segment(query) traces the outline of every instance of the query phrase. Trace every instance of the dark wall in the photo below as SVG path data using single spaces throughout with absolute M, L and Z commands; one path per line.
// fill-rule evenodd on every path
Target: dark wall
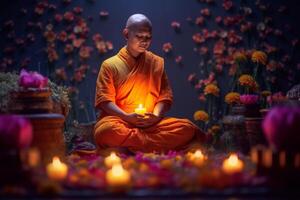
M 195 72 L 200 80 L 207 78 L 208 74 L 203 72 L 204 68 L 198 64 L 205 59 L 196 51 L 202 46 L 209 47 L 208 60 L 214 60 L 212 50 L 216 40 L 210 40 L 198 46 L 192 39 L 193 34 L 200 32 L 205 28 L 211 30 L 236 30 L 243 38 L 242 42 L 238 44 L 236 48 L 254 48 L 265 50 L 260 45 L 262 41 L 254 30 L 249 43 L 245 34 L 240 33 L 239 29 L 240 25 L 236 24 L 231 26 L 217 25 L 215 21 L 215 16 L 234 16 L 241 13 L 239 6 L 246 6 L 252 8 L 252 15 L 247 17 L 247 21 L 253 22 L 254 27 L 268 16 L 272 17 L 273 21 L 271 27 L 283 31 L 284 37 L 280 39 L 272 36 L 266 41 L 281 49 L 278 54 L 269 56 L 279 62 L 286 55 L 291 56 L 291 60 L 284 64 L 285 69 L 277 75 L 277 81 L 274 85 L 273 92 L 280 91 L 286 91 L 293 85 L 299 82 L 299 52 L 297 48 L 291 49 L 291 39 L 297 39 L 299 32 L 298 22 L 299 16 L 299 6 L 297 1 L 261 1 L 263 5 L 270 5 L 263 13 L 253 1 L 239 0 L 233 1 L 234 7 L 226 12 L 222 6 L 223 1 L 216 0 L 214 4 L 205 3 L 205 1 L 187 0 L 94 0 L 74 0 L 67 4 L 57 0 L 44 1 L 56 6 L 52 11 L 48 4 L 44 9 L 44 13 L 40 16 L 34 13 L 37 3 L 42 1 L 23 1 L 12 0 L 8 1 L 1 1 L 1 24 L 12 18 L 15 27 L 8 30 L 2 26 L 0 46 L 2 50 L 8 47 L 14 47 L 15 51 L 8 53 L 1 52 L 0 57 L 2 63 L 1 70 L 6 71 L 19 70 L 22 64 L 30 70 L 36 70 L 54 79 L 59 83 L 77 88 L 79 92 L 74 98 L 73 106 L 77 108 L 73 114 L 78 121 L 88 121 L 95 120 L 95 115 L 93 107 L 95 83 L 100 64 L 105 59 L 115 54 L 125 43 L 121 33 L 128 17 L 135 13 L 142 13 L 148 16 L 153 24 L 153 41 L 150 49 L 157 54 L 164 57 L 166 69 L 173 89 L 175 101 L 169 115 L 188 118 L 192 119 L 193 113 L 200 108 L 206 106 L 198 100 L 199 91 L 195 90 L 186 77 Z M 62 22 L 55 23 L 54 14 L 63 14 L 77 6 L 81 7 L 84 12 L 75 16 L 86 20 L 89 31 L 84 37 L 86 38 L 85 45 L 93 47 L 91 55 L 86 61 L 79 60 L 78 49 L 71 56 L 66 56 L 63 51 L 65 45 L 68 41 L 64 43 L 55 41 L 55 48 L 60 58 L 54 62 L 49 62 L 45 48 L 48 44 L 43 36 L 46 25 L 50 23 L 54 26 L 53 30 L 57 33 L 70 27 L 71 32 L 75 22 L 69 23 Z M 228 91 L 228 82 L 230 77 L 228 75 L 229 65 L 224 64 L 222 72 L 217 74 L 218 86 L 222 89 L 217 109 L 223 110 L 223 97 Z M 114 48 L 106 53 L 99 55 L 91 37 L 96 33 L 100 33 L 105 41 L 111 41 Z M 89 68 L 86 72 L 85 78 L 81 81 L 73 81 L 74 72 L 82 64 L 88 64 Z M 205 17 L 205 23 L 201 26 L 194 24 L 195 18 L 201 16 L 200 11 L 204 8 L 209 8 L 211 12 L 211 17 Z M 60 80 L 55 73 L 57 68 L 66 70 L 67 80 Z M 162 45 L 167 42 L 171 42 L 173 46 L 172 52 L 167 54 L 162 51 Z M 180 32 L 176 32 L 171 26 L 172 21 L 180 22 L 181 26 Z M 29 21 L 34 23 L 41 22 L 42 28 L 30 28 L 26 25 Z M 27 33 L 32 33 L 35 38 L 35 42 L 29 42 L 26 38 Z M 108 11 L 110 16 L 101 18 L 98 13 L 103 10 Z M 279 5 L 287 5 L 287 10 L 282 13 L 278 12 Z M 175 57 L 181 55 L 183 59 L 182 64 L 175 63 Z M 16 44 L 17 37 L 25 39 L 25 44 Z M 70 59 L 74 60 L 72 66 L 68 68 L 67 63 Z M 4 58 L 11 59 L 13 64 L 5 63 Z M 11 40 L 6 36 L 13 31 L 14 33 Z M 19 10 L 23 8 L 28 11 L 24 15 Z M 192 19 L 192 23 L 187 20 L 188 16 Z

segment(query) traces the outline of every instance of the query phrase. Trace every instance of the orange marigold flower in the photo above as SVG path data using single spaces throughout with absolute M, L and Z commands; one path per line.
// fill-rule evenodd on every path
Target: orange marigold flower
M 264 97 L 270 96 L 272 94 L 271 91 L 265 90 L 261 92 L 261 95 Z
M 256 63 L 260 63 L 261 64 L 266 65 L 267 61 L 267 57 L 266 53 L 265 53 L 262 51 L 254 51 L 252 55 L 252 61 Z
M 254 86 L 255 82 L 254 78 L 252 76 L 245 74 L 243 76 L 242 74 L 239 78 L 239 80 L 238 80 L 240 85 L 245 86 L 251 87 Z
M 208 84 L 204 89 L 204 94 L 206 95 L 211 94 L 215 96 L 219 96 L 220 89 L 214 84 Z
M 197 121 L 204 121 L 204 122 L 208 121 L 209 117 L 207 113 L 206 112 L 202 110 L 199 110 L 195 112 L 193 118 L 194 116 L 194 120 Z
M 243 63 L 247 61 L 247 58 L 245 54 L 240 52 L 238 52 L 233 55 L 235 56 L 233 56 L 236 63 L 239 64 Z
M 225 102 L 228 104 L 232 104 L 241 102 L 240 101 L 240 94 L 236 92 L 232 92 L 228 93 L 225 97 Z
M 213 133 L 218 133 L 221 129 L 220 125 L 214 125 L 210 128 L 212 132 Z

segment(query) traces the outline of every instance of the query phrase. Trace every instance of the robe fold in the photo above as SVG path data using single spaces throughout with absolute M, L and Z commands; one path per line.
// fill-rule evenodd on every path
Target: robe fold
M 167 76 L 164 69 L 164 62 L 162 58 L 148 51 L 141 54 L 137 59 L 131 56 L 124 46 L 118 54 L 104 61 L 101 66 L 97 80 L 96 86 L 95 107 L 101 109 L 101 103 L 108 101 L 112 102 L 127 113 L 133 113 L 140 103 L 146 108 L 147 112 L 153 112 L 154 107 L 158 102 L 163 101 L 168 104 L 172 104 L 173 100 L 172 90 L 169 84 Z M 198 127 L 188 120 L 168 117 L 162 119 L 159 123 L 148 128 L 137 128 L 116 116 L 110 116 L 103 109 L 98 121 L 95 126 L 95 139 L 99 148 L 114 147 L 125 147 L 132 151 L 153 152 L 165 152 L 169 150 L 179 150 L 186 146 L 196 134 L 203 134 Z

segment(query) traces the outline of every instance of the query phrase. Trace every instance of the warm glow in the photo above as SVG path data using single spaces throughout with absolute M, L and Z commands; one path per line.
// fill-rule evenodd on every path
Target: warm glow
M 104 161 L 106 166 L 109 168 L 111 168 L 113 165 L 121 163 L 121 159 L 114 153 L 116 152 L 113 152 L 109 155 L 111 156 L 106 157 Z
M 197 150 L 195 153 L 188 153 L 187 156 L 188 160 L 195 165 L 200 167 L 200 165 L 201 167 L 206 159 L 206 156 L 203 154 L 201 150 Z
M 223 171 L 229 174 L 235 173 L 237 172 L 241 172 L 243 170 L 244 166 L 243 161 L 242 161 L 238 158 L 237 154 L 231 154 L 229 158 L 224 160 L 223 163 L 222 167 Z
M 106 180 L 109 186 L 116 186 L 120 187 L 121 186 L 126 187 L 129 185 L 131 177 L 129 172 L 123 168 L 121 164 L 117 164 L 113 165 L 112 169 L 108 170 L 106 174 Z
M 137 114 L 144 115 L 146 112 L 146 108 L 144 108 L 142 104 L 139 104 L 137 108 L 135 110 L 136 115 Z
M 50 179 L 57 180 L 62 180 L 66 178 L 68 172 L 68 168 L 66 164 L 62 163 L 59 158 L 55 156 L 53 159 L 52 163 L 48 164 L 47 167 L 47 174 Z
M 204 159 L 204 156 L 202 152 L 200 151 L 202 150 L 197 150 L 194 154 L 195 158 Z

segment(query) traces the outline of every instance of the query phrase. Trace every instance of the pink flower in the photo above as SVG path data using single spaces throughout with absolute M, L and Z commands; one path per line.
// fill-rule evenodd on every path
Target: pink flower
M 257 104 L 259 99 L 259 96 L 257 95 L 240 95 L 240 102 L 245 105 L 250 105 Z
M 171 43 L 169 41 L 168 43 L 164 43 L 162 49 L 165 53 L 168 53 L 172 51 L 173 47 Z
M 223 6 L 225 10 L 230 10 L 233 6 L 233 2 L 230 0 L 224 0 L 222 6 Z
M 104 10 L 102 11 L 100 11 L 99 15 L 101 18 L 105 18 L 109 16 L 109 12 Z
M 204 23 L 204 17 L 200 16 L 201 17 L 197 17 L 195 21 L 195 24 L 199 26 L 202 26 Z
M 178 56 L 176 56 L 175 61 L 177 64 L 181 64 L 183 59 L 184 58 L 180 55 Z
M 222 17 L 221 16 L 217 16 L 215 19 L 215 21 L 218 25 L 219 24 L 222 22 Z
M 300 141 L 300 122 L 299 124 L 300 118 L 300 107 L 290 107 L 284 106 L 286 107 L 276 107 L 270 110 L 267 115 L 263 122 L 263 127 L 264 133 L 269 144 L 276 150 L 283 150 L 299 151 Z
M 7 151 L 11 149 L 20 149 L 28 147 L 30 145 L 32 138 L 32 127 L 30 123 L 24 118 L 16 115 L 0 115 L 0 148 L 3 150 Z
M 179 22 L 175 21 L 174 20 L 171 24 L 171 26 L 175 31 L 179 31 L 181 27 L 181 24 Z
M 73 8 L 73 12 L 76 14 L 81 14 L 83 10 L 81 7 L 78 6 Z
M 201 15 L 206 16 L 207 17 L 211 15 L 210 10 L 208 8 L 204 8 L 206 9 L 203 9 L 200 11 Z
M 19 81 L 19 86 L 25 88 L 43 88 L 47 87 L 48 83 L 48 78 L 47 78 L 36 72 L 28 72 L 24 69 L 22 69 L 20 74 Z

